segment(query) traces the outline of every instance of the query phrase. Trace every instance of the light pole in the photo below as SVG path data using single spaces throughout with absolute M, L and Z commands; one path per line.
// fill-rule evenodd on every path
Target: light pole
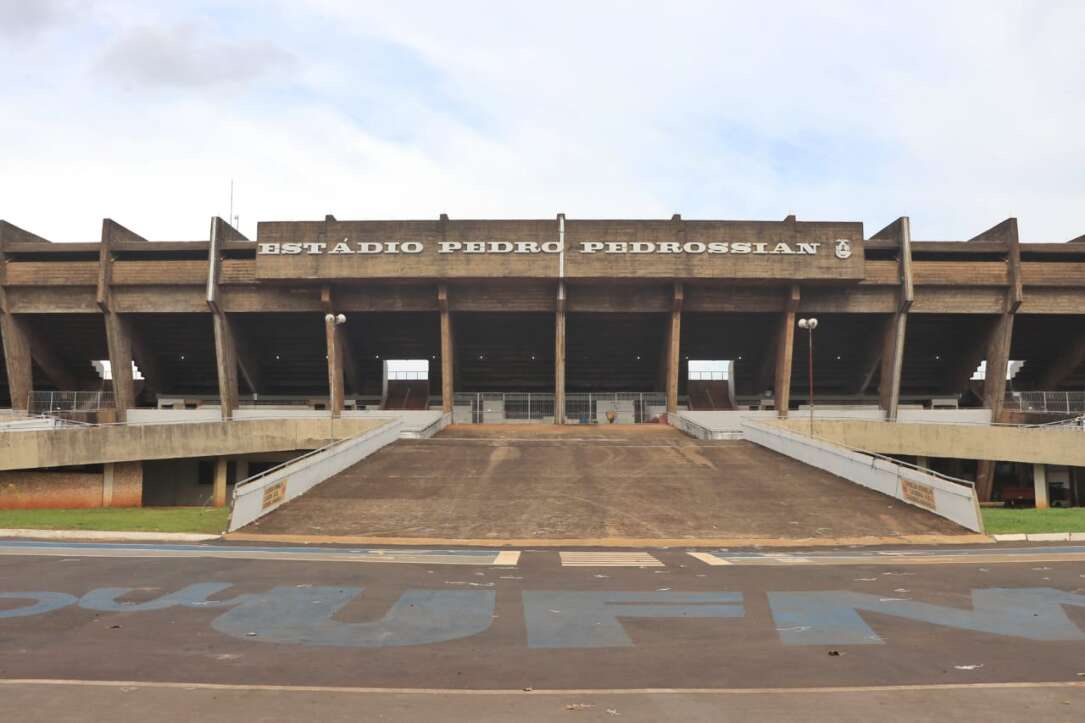
M 813 350 L 813 332 L 818 324 L 817 318 L 803 318 L 798 321 L 799 328 L 804 329 L 808 331 L 808 382 L 810 414 L 810 437 L 814 438 L 814 414 L 815 410 L 814 393 Z

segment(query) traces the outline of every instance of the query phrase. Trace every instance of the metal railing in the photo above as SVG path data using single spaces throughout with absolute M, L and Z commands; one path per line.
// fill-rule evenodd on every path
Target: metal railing
M 28 404 L 28 413 L 32 415 L 43 414 L 56 414 L 78 412 L 93 412 L 101 410 L 114 408 L 114 397 L 112 391 L 33 391 L 29 393 Z
M 1005 409 L 1033 412 L 1066 413 L 1068 414 L 1085 412 L 1085 392 L 1027 391 L 1022 392 L 1012 392 L 1007 395 L 1004 405 Z
M 521 393 L 480 392 L 454 394 L 453 423 L 554 422 L 555 396 L 550 393 Z M 585 393 L 567 394 L 565 401 L 565 417 L 569 423 L 608 423 L 613 416 L 614 423 L 630 424 L 650 422 L 658 419 L 666 410 L 666 395 L 662 393 L 620 393 Z

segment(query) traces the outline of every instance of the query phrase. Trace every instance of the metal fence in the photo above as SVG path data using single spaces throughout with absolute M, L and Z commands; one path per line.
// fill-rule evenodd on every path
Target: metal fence
M 1068 414 L 1085 412 L 1085 392 L 1065 392 L 1033 391 L 1031 392 L 1012 392 L 1008 394 L 1005 403 L 1006 409 L 1035 412 L 1068 413 Z
M 554 395 L 547 393 L 513 393 L 482 392 L 478 393 L 457 393 L 454 398 L 453 423 L 518 423 L 541 422 L 552 423 L 554 419 Z M 655 420 L 666 411 L 666 398 L 664 393 L 593 393 L 589 394 L 566 394 L 565 416 L 568 423 L 609 423 L 612 417 L 614 423 L 643 423 Z
M 101 410 L 114 408 L 114 399 L 112 391 L 54 391 L 50 392 L 32 391 L 29 396 L 28 409 L 29 414 L 43 414 L 47 415 L 78 412 L 93 412 Z

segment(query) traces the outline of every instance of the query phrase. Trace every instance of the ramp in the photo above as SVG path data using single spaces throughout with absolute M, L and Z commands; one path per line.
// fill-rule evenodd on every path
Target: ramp
M 673 539 L 696 544 L 697 539 L 825 538 L 965 533 L 962 528 L 925 510 L 914 508 L 748 441 L 695 440 L 668 426 L 452 425 L 429 440 L 400 439 L 246 528 L 246 532 L 495 541 L 574 539 L 578 540 Z

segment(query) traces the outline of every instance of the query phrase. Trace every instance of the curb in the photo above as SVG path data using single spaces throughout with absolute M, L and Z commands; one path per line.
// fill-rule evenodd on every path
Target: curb
M 54 540 L 80 540 L 138 542 L 205 542 L 220 539 L 221 535 L 215 535 L 191 533 L 171 533 L 128 531 L 55 530 L 39 529 L 0 529 L 0 538 L 20 538 Z
M 1068 541 L 1085 542 L 1085 532 L 1062 532 L 1060 533 L 1025 533 L 999 534 L 991 535 L 995 542 L 1063 542 Z
M 239 531 L 223 535 L 224 541 L 241 541 L 253 543 L 282 543 L 300 545 L 332 545 L 336 544 L 378 546 L 459 547 L 503 548 L 510 547 L 521 549 L 559 548 L 563 549 L 590 548 L 656 549 L 665 548 L 692 549 L 717 548 L 796 548 L 838 546 L 878 547 L 890 545 L 962 545 L 992 543 L 992 538 L 982 534 L 883 536 L 827 538 L 565 538 L 547 539 L 513 538 L 506 539 L 476 538 L 380 537 L 376 536 L 249 533 Z

